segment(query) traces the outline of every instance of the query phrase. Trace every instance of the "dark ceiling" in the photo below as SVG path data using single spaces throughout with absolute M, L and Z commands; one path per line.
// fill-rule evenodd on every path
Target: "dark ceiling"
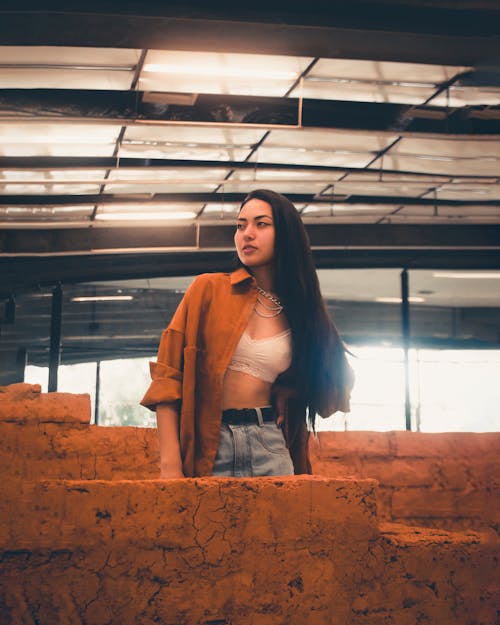
M 46 2 L 18 2 L 0 8 L 0 298 L 6 302 L 1 322 L 0 384 L 23 379 L 25 363 L 56 366 L 60 355 L 65 363 L 153 354 L 158 337 L 182 292 L 165 278 L 231 268 L 233 223 L 239 203 L 251 188 L 268 187 L 286 194 L 296 203 L 309 234 L 318 268 L 348 268 L 331 276 L 327 299 L 342 332 L 353 341 L 400 337 L 399 306 L 379 303 L 376 295 L 399 296 L 399 270 L 410 268 L 411 293 L 421 302 L 413 311 L 413 331 L 425 345 L 498 345 L 498 275 L 468 282 L 435 276 L 434 269 L 500 269 L 500 3 L 496 1 L 401 0 L 291 3 L 255 0 L 244 7 L 232 2 Z M 129 297 L 129 302 L 77 302 L 74 297 L 111 294 Z M 50 328 L 58 301 L 62 308 L 62 326 Z
M 305 220 L 319 267 L 441 267 L 500 268 L 500 2 L 463 2 L 410 1 L 356 2 L 310 2 L 300 8 L 289 2 L 254 2 L 243 8 L 232 2 L 71 2 L 20 3 L 0 10 L 0 246 L 1 296 L 56 283 L 180 274 L 229 266 L 232 246 L 231 223 L 237 206 L 249 188 L 272 186 L 292 197 Z M 222 69 L 241 53 L 241 85 L 233 74 L 223 80 L 215 73 L 189 79 L 193 67 Z M 184 76 L 150 68 L 184 59 Z M 266 80 L 266 67 L 286 69 L 291 78 Z M 190 219 L 167 221 L 177 209 L 192 215 Z M 248 58 L 263 59 L 246 76 Z M 133 210 L 140 212 L 131 224 Z

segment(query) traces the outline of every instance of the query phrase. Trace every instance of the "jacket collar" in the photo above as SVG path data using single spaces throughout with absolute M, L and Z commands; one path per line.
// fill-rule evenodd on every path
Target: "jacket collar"
M 253 279 L 253 277 L 245 267 L 241 267 L 236 270 L 230 275 L 230 281 L 231 285 L 239 284 L 249 279 Z

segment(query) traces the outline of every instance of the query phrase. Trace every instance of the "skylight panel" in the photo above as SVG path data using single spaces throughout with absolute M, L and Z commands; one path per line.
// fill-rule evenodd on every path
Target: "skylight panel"
M 120 156 L 136 156 L 140 153 L 143 157 L 152 158 L 167 158 L 193 160 L 244 160 L 250 154 L 255 144 L 265 135 L 262 130 L 251 129 L 184 126 L 172 126 L 150 127 L 127 127 L 120 149 Z
M 477 181 L 473 181 L 469 184 L 448 184 L 439 187 L 437 191 L 437 197 L 441 199 L 472 200 L 500 200 L 500 184 L 489 184 Z
M 449 80 L 454 76 L 471 68 L 461 67 L 363 60 L 341 59 L 320 59 L 306 75 L 302 85 L 297 87 L 290 95 L 294 97 L 317 98 L 349 101 L 380 102 L 411 104 L 420 105 L 433 95 L 441 84 Z
M 256 184 L 271 185 L 278 183 L 285 182 L 304 183 L 315 182 L 327 184 L 335 181 L 344 175 L 342 171 L 321 171 L 302 169 L 271 168 L 267 169 L 259 167 L 254 169 L 243 169 L 234 171 L 230 180 L 238 179 L 238 180 L 255 182 Z
M 382 216 L 394 209 L 394 205 L 378 204 L 340 204 L 333 201 L 331 204 L 323 203 L 313 204 L 308 204 L 304 209 L 302 213 L 302 217 L 330 217 L 334 218 L 338 216 L 351 217 L 364 216 L 368 215 L 373 216 Z
M 212 192 L 223 182 L 229 172 L 227 168 L 184 167 L 176 169 L 166 168 L 151 168 L 133 169 L 125 168 L 112 170 L 106 184 L 106 192 L 119 193 L 173 193 Z
M 497 140 L 465 140 L 461 138 L 448 139 L 438 138 L 434 139 L 430 138 L 421 139 L 410 137 L 405 137 L 384 155 L 384 167 L 409 171 L 420 171 L 462 176 L 470 175 L 497 176 L 500 170 L 500 146 Z M 372 167 L 380 167 L 379 161 L 373 163 Z
M 335 193 L 351 195 L 380 196 L 400 196 L 417 197 L 426 192 L 431 186 L 429 182 L 417 183 L 401 183 L 375 180 L 363 182 L 352 181 L 348 175 L 345 179 L 340 182 L 335 183 L 334 187 Z
M 23 122 L 24 123 L 12 123 L 0 125 L 0 156 L 112 156 L 120 130 L 120 126 L 92 124 Z
M 177 168 L 157 168 L 153 167 L 141 168 L 128 168 L 120 168 L 111 170 L 109 176 L 109 180 L 127 182 L 148 181 L 192 181 L 196 179 L 204 181 L 223 181 L 229 170 L 226 168 L 187 167 Z
M 318 194 L 327 186 L 328 182 L 320 182 L 297 180 L 292 180 L 293 172 L 289 181 L 281 180 L 272 180 L 265 182 L 253 180 L 245 181 L 231 178 L 223 183 L 219 193 L 239 193 L 246 194 L 253 190 L 261 188 L 268 188 L 279 193 L 285 194 L 299 193 Z
M 129 203 L 121 205 L 118 203 L 111 205 L 105 205 L 99 206 L 95 217 L 95 221 L 118 222 L 184 221 L 194 220 L 201 209 L 202 205 L 190 203 L 147 203 L 137 204 Z
M 441 94 L 430 102 L 432 105 L 458 107 L 479 105 L 492 106 L 496 106 L 500 105 L 500 89 L 493 87 L 472 87 L 468 86 L 452 85 L 448 91 Z
M 130 49 L 42 46 L 0 46 L 0 82 L 3 88 L 14 89 L 30 89 L 43 88 L 126 90 L 130 88 L 134 77 L 141 50 Z
M 5 169 L 0 171 L 0 181 L 13 182 L 35 183 L 40 181 L 44 183 L 57 181 L 70 183 L 79 182 L 99 182 L 103 180 L 107 170 L 81 170 L 71 169 L 49 170 L 39 169 L 27 170 Z
M 48 222 L 75 221 L 89 218 L 93 211 L 93 206 L 89 205 L 79 205 L 75 206 L 65 206 L 61 207 L 47 206 L 0 206 L 0 222 L 10 222 L 24 221 L 31 222 Z
M 352 167 L 364 167 L 384 148 L 397 136 L 385 136 L 368 133 L 347 132 L 321 129 L 323 130 L 273 130 L 250 160 L 261 162 L 269 162 Z
M 228 220 L 234 223 L 238 214 L 240 205 L 237 203 L 229 203 L 221 201 L 222 202 L 213 202 L 207 203 L 200 217 L 201 219 Z
M 265 96 L 284 96 L 313 59 L 308 57 L 300 57 L 252 54 L 233 54 L 206 52 L 176 51 L 166 51 L 150 50 L 147 55 L 139 81 L 139 89 L 146 91 L 158 91 L 196 93 Z

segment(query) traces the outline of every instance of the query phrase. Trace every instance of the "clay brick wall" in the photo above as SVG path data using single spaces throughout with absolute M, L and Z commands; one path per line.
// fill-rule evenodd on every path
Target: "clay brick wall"
M 457 433 L 429 434 L 399 431 L 395 432 L 320 432 L 316 440 L 311 439 L 310 449 L 314 473 L 333 478 L 352 477 L 377 480 L 379 484 L 378 506 L 380 520 L 439 528 L 456 529 L 479 528 L 486 526 L 500 527 L 498 460 L 500 449 L 500 433 Z M 38 385 L 17 384 L 6 387 L 10 391 L 0 394 L 0 471 L 25 480 L 44 478 L 113 480 L 120 479 L 155 479 L 158 474 L 158 443 L 155 429 L 127 427 L 106 427 L 90 425 L 90 401 L 88 396 L 60 393 L 42 395 Z
M 314 473 L 333 477 L 352 476 L 362 479 L 371 478 L 379 481 L 379 517 L 383 520 L 430 527 L 454 529 L 475 528 L 490 526 L 500 530 L 500 490 L 498 466 L 500 447 L 500 433 L 422 433 L 399 431 L 386 432 L 320 432 L 316 441 L 311 441 L 312 460 Z
M 90 403 L 87 396 L 41 393 L 38 387 L 16 385 L 0 389 L 0 569 L 0 624 L 162 625 L 402 625 L 496 625 L 500 596 L 496 573 L 500 552 L 498 535 L 490 528 L 457 532 L 380 522 L 377 481 L 355 477 L 292 476 L 284 478 L 158 480 L 158 451 L 155 431 L 135 428 L 102 428 L 89 425 Z M 317 469 L 339 473 L 342 459 L 344 471 L 353 473 L 351 456 L 366 460 L 368 448 L 382 464 L 388 438 L 374 436 L 369 443 L 360 436 L 321 437 L 321 449 L 315 449 Z M 399 457 L 393 443 L 391 461 Z

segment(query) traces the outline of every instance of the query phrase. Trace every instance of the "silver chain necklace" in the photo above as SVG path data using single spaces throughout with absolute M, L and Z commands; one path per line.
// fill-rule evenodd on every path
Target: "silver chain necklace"
M 254 310 L 255 310 L 256 314 L 264 318 L 271 318 L 279 315 L 283 310 L 283 306 L 280 301 L 280 300 L 258 286 L 256 287 L 258 294 L 264 297 L 274 305 L 270 305 L 263 301 L 258 297 L 257 298 Z M 258 304 L 267 311 L 270 313 L 263 312 L 258 310 Z

